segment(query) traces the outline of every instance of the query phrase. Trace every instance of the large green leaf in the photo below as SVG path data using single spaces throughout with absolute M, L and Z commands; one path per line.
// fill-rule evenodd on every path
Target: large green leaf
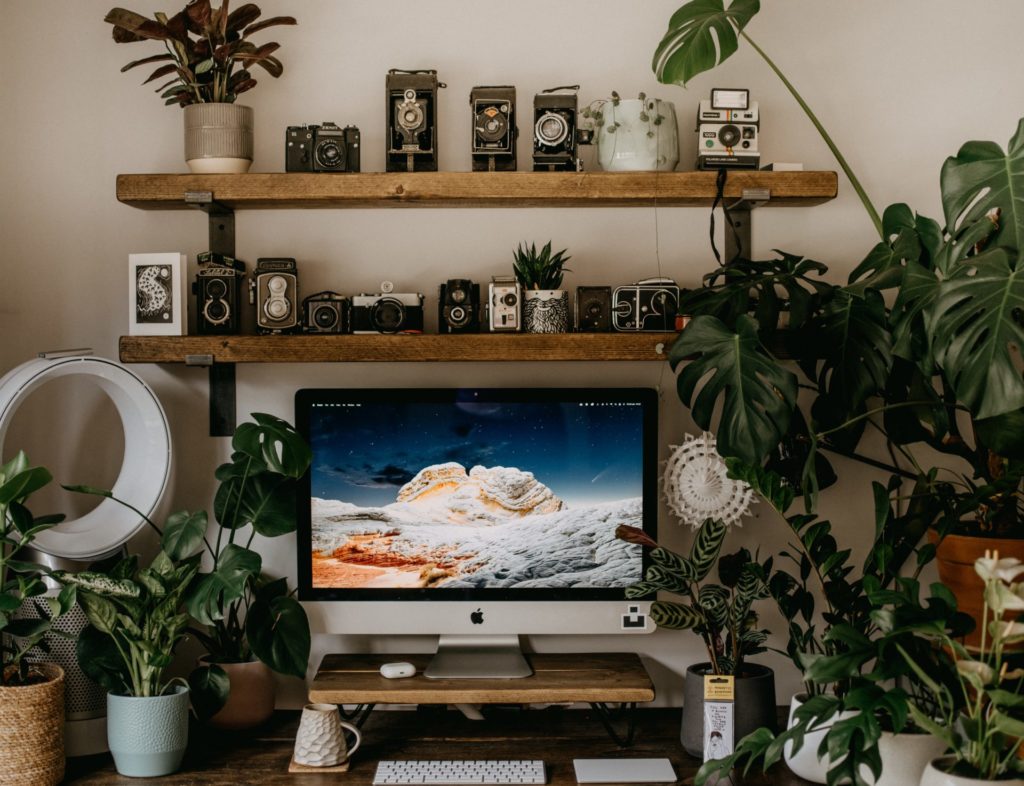
M 161 541 L 162 549 L 171 560 L 180 560 L 192 555 L 201 545 L 207 530 L 208 522 L 206 511 L 199 511 L 192 513 L 185 511 L 180 511 L 170 515 L 166 521 Z
M 258 593 L 248 612 L 246 620 L 246 634 L 255 655 L 264 663 L 278 673 L 304 678 L 307 670 L 311 639 L 308 620 L 304 609 L 294 598 L 284 595 L 268 599 L 264 594 Z
M 797 377 L 777 363 L 764 348 L 757 335 L 758 324 L 748 316 L 738 318 L 735 334 L 715 317 L 704 316 L 693 319 L 672 347 L 670 359 L 673 370 L 693 356 L 678 375 L 677 386 L 680 398 L 691 409 L 694 420 L 703 429 L 716 431 L 718 450 L 726 457 L 736 457 L 749 464 L 759 464 L 777 445 L 787 432 L 797 398 Z M 722 409 L 717 428 L 712 429 L 712 417 L 720 401 Z
M 223 668 L 216 664 L 208 664 L 199 667 L 192 671 L 188 678 L 191 705 L 200 721 L 208 719 L 218 712 L 226 703 L 230 692 L 230 680 Z
M 36 491 L 47 485 L 52 479 L 51 473 L 43 467 L 32 467 L 19 472 L 6 480 L 0 488 L 0 505 L 6 505 L 16 500 L 23 500 Z
M 271 472 L 262 472 L 244 479 L 233 478 L 221 484 L 215 496 L 214 509 L 218 522 L 230 528 L 237 528 L 251 524 L 258 533 L 266 537 L 272 537 L 293 532 L 296 526 L 296 512 L 295 503 L 296 483 L 293 479 Z
M 262 462 L 272 471 L 293 478 L 299 478 L 304 474 L 311 461 L 311 455 L 308 445 L 293 427 L 282 419 L 263 413 L 252 413 L 253 422 L 240 424 L 233 437 L 232 448 Z
M 703 624 L 704 620 L 703 615 L 698 611 L 689 606 L 679 603 L 664 601 L 655 601 L 651 607 L 651 619 L 659 627 L 671 629 L 691 629 Z
M 693 77 L 718 65 L 732 55 L 738 48 L 737 32 L 742 30 L 760 8 L 759 0 L 733 0 L 726 10 L 724 0 L 691 0 L 676 11 L 670 20 L 668 29 L 654 55 L 652 67 L 660 82 L 684 85 Z
M 958 397 L 977 418 L 988 418 L 1024 408 L 1024 379 L 1019 368 L 1020 349 L 1024 344 L 1024 269 L 1014 269 L 1011 258 L 1005 249 L 998 248 L 984 252 L 960 265 L 949 279 L 942 283 L 933 309 L 934 345 L 936 360 L 945 372 Z
M 898 286 L 902 279 L 904 261 L 919 259 L 922 250 L 914 214 L 906 204 L 898 203 L 886 208 L 883 214 L 883 233 L 886 239 L 875 245 L 866 257 L 849 276 L 849 283 L 845 290 L 860 297 L 867 289 L 884 290 Z
M 216 621 L 224 618 L 226 609 L 231 603 L 242 597 L 249 581 L 259 576 L 263 561 L 258 553 L 234 544 L 230 544 L 221 551 L 216 568 L 212 573 L 203 576 L 189 595 L 186 605 L 190 614 L 202 624 L 210 625 Z
M 700 581 L 706 577 L 717 560 L 728 529 L 725 524 L 718 520 L 707 519 L 698 531 L 690 550 L 689 561 L 694 567 L 696 574 L 693 580 Z

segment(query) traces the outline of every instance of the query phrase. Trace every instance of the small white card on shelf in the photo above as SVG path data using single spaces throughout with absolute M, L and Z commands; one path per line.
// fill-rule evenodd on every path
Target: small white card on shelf
M 187 263 L 186 254 L 173 253 L 145 253 L 129 255 L 129 335 L 170 336 L 186 335 L 187 329 L 186 276 Z

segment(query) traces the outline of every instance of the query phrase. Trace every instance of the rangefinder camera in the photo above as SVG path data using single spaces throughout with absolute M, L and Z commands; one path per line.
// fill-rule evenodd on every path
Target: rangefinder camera
M 640 281 L 633 285 L 618 287 L 612 292 L 612 326 L 616 331 L 629 332 L 637 331 L 670 332 L 676 330 L 679 295 L 679 288 L 673 279 L 666 278 L 653 278 Z
M 424 295 L 414 293 L 394 293 L 394 286 L 390 281 L 384 281 L 381 285 L 381 294 L 361 294 L 353 296 L 351 303 L 351 324 L 353 333 L 362 334 L 422 332 L 424 327 Z
M 749 91 L 745 89 L 716 89 L 712 90 L 710 100 L 704 99 L 700 101 L 698 117 L 698 153 L 697 168 L 703 170 L 727 168 L 736 169 L 757 169 L 760 162 L 758 143 L 759 119 L 758 103 L 749 101 Z
M 360 130 L 353 125 L 342 128 L 331 121 L 318 125 L 289 126 L 286 130 L 286 152 L 285 159 L 287 172 L 360 172 Z

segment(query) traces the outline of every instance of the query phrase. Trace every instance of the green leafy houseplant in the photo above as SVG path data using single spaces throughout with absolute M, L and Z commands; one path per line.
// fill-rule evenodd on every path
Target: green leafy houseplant
M 565 271 L 572 272 L 563 266 L 572 257 L 566 256 L 566 249 L 552 253 L 551 240 L 538 252 L 534 243 L 528 247 L 523 243 L 519 245 L 514 253 L 514 271 L 517 279 L 525 290 L 555 290 L 560 289 Z
M 156 12 L 154 20 L 122 8 L 113 8 L 103 20 L 113 25 L 113 40 L 118 43 L 129 43 L 146 40 L 160 41 L 165 45 L 166 52 L 130 62 L 122 68 L 123 72 L 141 65 L 160 63 L 143 84 L 171 76 L 169 81 L 156 88 L 167 105 L 185 106 L 197 103 L 233 103 L 238 95 L 255 87 L 257 83 L 250 69 L 258 65 L 274 78 L 281 77 L 283 65 L 273 54 L 280 46 L 276 41 L 257 46 L 249 40 L 253 34 L 275 25 L 296 25 L 296 20 L 289 16 L 280 16 L 257 21 L 262 12 L 255 4 L 246 3 L 229 12 L 227 0 L 214 9 L 209 0 L 191 0 L 184 9 L 171 17 Z

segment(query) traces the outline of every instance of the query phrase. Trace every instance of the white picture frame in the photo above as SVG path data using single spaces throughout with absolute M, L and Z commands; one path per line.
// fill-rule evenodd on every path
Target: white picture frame
M 186 255 L 174 252 L 129 254 L 129 336 L 184 336 L 187 331 L 186 275 L 187 261 Z

